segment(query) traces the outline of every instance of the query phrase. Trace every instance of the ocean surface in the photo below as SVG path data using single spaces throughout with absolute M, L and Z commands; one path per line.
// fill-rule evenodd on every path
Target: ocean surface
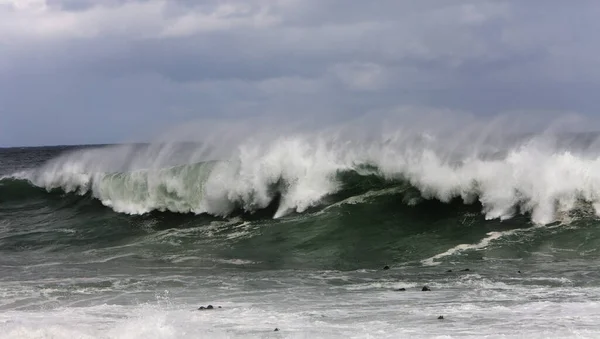
M 600 145 L 597 134 L 555 135 L 546 134 L 452 143 L 426 136 L 362 141 L 296 136 L 240 143 L 224 149 L 199 143 L 169 143 L 0 149 L 0 338 L 600 338 Z M 213 310 L 197 310 L 212 304 Z

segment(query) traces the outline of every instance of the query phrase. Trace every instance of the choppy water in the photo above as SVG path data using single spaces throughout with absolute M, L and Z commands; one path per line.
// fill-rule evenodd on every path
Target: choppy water
M 55 147 L 0 149 L 0 338 L 141 338 L 224 337 L 306 338 L 587 337 L 600 337 L 600 235 L 597 213 L 600 193 L 600 158 L 593 135 L 572 139 L 522 138 L 500 148 L 465 152 L 449 151 L 423 139 L 363 144 L 291 136 L 268 143 L 244 143 L 224 157 L 196 144 L 127 145 L 95 147 Z M 197 307 L 209 304 L 223 308 L 198 312 Z M 427 284 L 429 292 L 420 291 Z

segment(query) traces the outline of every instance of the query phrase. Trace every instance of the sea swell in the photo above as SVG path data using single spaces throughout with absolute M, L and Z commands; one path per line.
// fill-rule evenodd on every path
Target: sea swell
M 506 220 L 518 214 L 528 215 L 534 224 L 552 223 L 562 214 L 576 210 L 583 205 L 592 206 L 598 215 L 600 208 L 600 156 L 589 145 L 584 148 L 560 147 L 544 138 L 537 137 L 526 139 L 508 148 L 473 148 L 468 152 L 445 148 L 444 143 L 434 138 L 401 138 L 365 143 L 329 138 L 317 138 L 298 135 L 261 142 L 247 141 L 235 147 L 226 157 L 216 160 L 214 154 L 207 154 L 207 148 L 192 144 L 181 145 L 163 144 L 140 147 L 116 146 L 80 150 L 63 154 L 38 167 L 5 176 L 0 182 L 0 191 L 4 200 L 22 198 L 28 194 L 39 194 L 40 189 L 92 196 L 115 211 L 130 214 L 142 214 L 154 211 L 201 214 L 225 217 L 239 210 L 251 213 L 277 205 L 272 216 L 276 218 L 334 204 L 351 197 L 386 188 L 402 187 L 403 203 L 413 204 L 423 200 L 434 199 L 446 203 L 459 198 L 466 204 L 479 203 L 486 219 Z

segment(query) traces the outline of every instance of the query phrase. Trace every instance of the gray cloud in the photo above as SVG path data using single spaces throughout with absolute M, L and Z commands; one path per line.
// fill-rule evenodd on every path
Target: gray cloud
M 600 88 L 595 33 L 600 3 L 584 0 L 574 6 L 562 1 L 418 1 L 274 0 L 188 1 L 0 0 L 0 145 L 112 142 L 146 138 L 168 127 L 193 120 L 261 116 L 304 118 L 314 116 L 334 122 L 370 112 L 408 106 L 468 111 L 476 115 L 492 115 L 507 111 L 573 111 L 593 116 L 599 108 L 593 96 Z

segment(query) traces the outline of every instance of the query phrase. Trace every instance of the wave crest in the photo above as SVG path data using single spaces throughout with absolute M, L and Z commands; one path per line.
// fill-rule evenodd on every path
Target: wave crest
M 579 200 L 593 205 L 597 214 L 600 209 L 600 157 L 589 149 L 577 150 L 558 147 L 539 138 L 531 138 L 504 148 L 481 147 L 459 152 L 433 137 L 422 135 L 417 138 L 388 138 L 375 142 L 361 142 L 333 137 L 298 136 L 283 137 L 270 142 L 245 141 L 223 160 L 211 160 L 206 147 L 194 144 L 171 144 L 113 147 L 83 150 L 63 155 L 36 169 L 14 174 L 12 178 L 23 179 L 47 190 L 61 189 L 67 192 L 91 195 L 118 212 L 140 214 L 154 210 L 226 216 L 238 208 L 250 212 L 266 208 L 277 200 L 279 204 L 274 217 L 280 217 L 292 212 L 302 212 L 323 202 L 324 198 L 343 191 L 351 191 L 357 194 L 373 189 L 373 180 L 385 183 L 403 181 L 416 188 L 425 199 L 437 199 L 445 203 L 459 197 L 466 203 L 480 202 L 487 219 L 509 219 L 517 213 L 529 213 L 534 223 L 546 224 L 555 220 L 557 215 L 578 208 Z

